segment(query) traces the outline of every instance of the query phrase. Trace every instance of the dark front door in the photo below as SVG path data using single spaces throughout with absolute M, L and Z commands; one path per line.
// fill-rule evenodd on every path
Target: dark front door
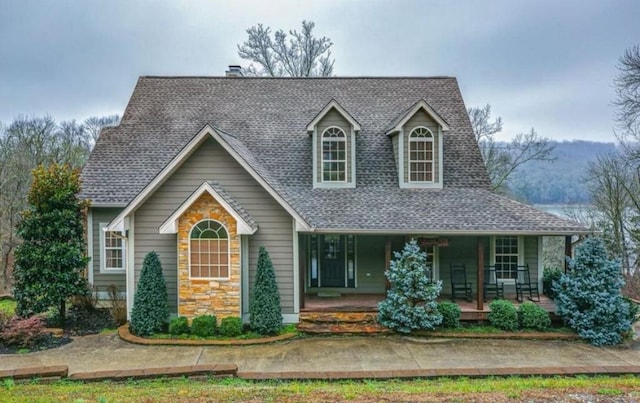
M 345 263 L 344 236 L 340 235 L 326 235 L 321 237 L 320 254 L 321 252 L 320 276 L 320 285 L 323 287 L 345 287 Z

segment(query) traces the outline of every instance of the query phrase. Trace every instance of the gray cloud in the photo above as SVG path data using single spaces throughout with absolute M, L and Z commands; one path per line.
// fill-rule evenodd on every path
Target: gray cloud
M 315 20 L 317 33 L 333 39 L 337 75 L 457 75 L 468 106 L 491 103 L 495 114 L 502 116 L 505 122 L 505 137 L 535 127 L 540 134 L 556 138 L 576 138 L 612 140 L 612 81 L 616 73 L 615 64 L 624 49 L 638 42 L 640 30 L 636 20 L 640 12 L 640 2 L 632 0 L 606 2 L 594 1 L 467 1 L 445 2 L 402 1 L 254 1 L 66 1 L 62 2 L 5 0 L 0 6 L 0 121 L 8 122 L 19 114 L 36 115 L 50 114 L 59 120 L 122 112 L 139 75 L 221 75 L 228 64 L 241 62 L 236 55 L 236 44 L 245 40 L 245 28 L 260 22 L 277 29 L 298 28 L 302 19 Z

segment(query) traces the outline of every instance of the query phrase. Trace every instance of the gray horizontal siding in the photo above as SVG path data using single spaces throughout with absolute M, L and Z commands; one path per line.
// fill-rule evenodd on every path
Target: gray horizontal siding
M 93 253 L 91 257 L 90 267 L 93 271 L 93 284 L 99 292 L 106 292 L 110 285 L 114 285 L 118 288 L 120 292 L 125 292 L 126 286 L 126 282 L 125 273 L 101 273 L 100 270 L 101 263 L 100 259 L 101 253 L 101 245 L 100 240 L 101 234 L 100 223 L 108 223 L 120 213 L 122 209 L 112 208 L 91 208 L 92 216 L 92 245 Z
M 253 287 L 259 246 L 265 246 L 269 253 L 274 266 L 281 296 L 282 313 L 293 313 L 293 220 L 285 210 L 213 139 L 207 139 L 183 164 L 135 213 L 135 253 L 136 283 L 139 276 L 143 258 L 149 252 L 154 250 L 160 255 L 169 295 L 170 308 L 172 312 L 177 312 L 177 235 L 162 235 L 158 233 L 158 228 L 204 181 L 215 180 L 253 217 L 259 227 L 258 231 L 249 237 L 249 256 L 250 288 Z

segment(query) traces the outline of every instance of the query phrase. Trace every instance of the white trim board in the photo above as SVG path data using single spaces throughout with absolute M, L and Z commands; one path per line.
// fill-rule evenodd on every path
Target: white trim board
M 407 112 L 403 116 L 401 120 L 392 128 L 386 132 L 387 135 L 391 135 L 396 132 L 400 131 L 409 119 L 416 113 L 421 109 L 425 111 L 429 116 L 441 126 L 443 131 L 449 131 L 449 126 L 447 122 L 424 100 L 420 100 Z
M 309 132 L 314 131 L 316 126 L 324 117 L 330 110 L 335 108 L 337 112 L 343 116 L 351 125 L 356 131 L 360 131 L 361 127 L 359 123 L 335 100 L 332 99 L 316 116 L 307 126 L 307 131 Z

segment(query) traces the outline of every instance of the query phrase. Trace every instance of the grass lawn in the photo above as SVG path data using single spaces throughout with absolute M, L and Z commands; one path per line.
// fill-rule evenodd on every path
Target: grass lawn
M 275 402 L 358 401 L 374 402 L 383 401 L 488 401 L 495 402 L 531 400 L 537 401 L 564 400 L 607 401 L 611 400 L 626 401 L 640 399 L 640 378 L 632 376 L 610 377 L 580 377 L 555 377 L 551 378 L 529 377 L 470 379 L 466 378 L 425 380 L 349 381 L 329 382 L 325 381 L 291 382 L 268 381 L 264 382 L 255 382 L 236 379 L 215 379 L 208 381 L 170 380 L 138 381 L 115 383 L 106 382 L 85 384 L 63 381 L 51 384 L 40 384 L 36 383 L 16 384 L 11 381 L 0 382 L 0 402 L 95 401 L 99 402 L 212 401 L 249 401 L 254 402 L 271 401 Z

